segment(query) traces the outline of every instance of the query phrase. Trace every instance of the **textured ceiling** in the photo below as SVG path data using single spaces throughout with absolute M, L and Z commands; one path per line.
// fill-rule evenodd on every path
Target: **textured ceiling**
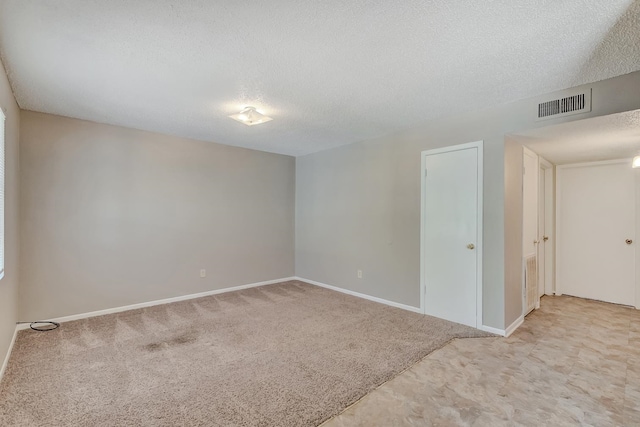
M 551 162 L 558 165 L 594 161 L 630 158 L 640 154 L 640 110 L 633 111 L 565 123 L 520 133 L 512 136 L 518 141 L 522 143 Z
M 516 100 L 640 70 L 640 0 L 507 0 L 479 1 L 457 0 L 349 1 L 273 0 L 269 2 L 193 0 L 0 0 L 0 51 L 20 108 L 286 154 L 299 155 L 385 135 L 422 124 L 425 120 Z M 249 128 L 226 117 L 246 105 L 256 106 L 275 120 Z

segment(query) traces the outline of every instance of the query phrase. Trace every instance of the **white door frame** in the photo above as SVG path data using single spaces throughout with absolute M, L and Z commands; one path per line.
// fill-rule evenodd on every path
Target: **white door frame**
M 477 255 L 477 262 L 476 281 L 477 285 L 476 294 L 477 299 L 476 318 L 476 328 L 480 329 L 483 325 L 482 306 L 483 272 L 482 268 L 483 252 L 483 141 L 478 141 L 446 147 L 436 149 L 426 150 L 421 152 L 421 223 L 420 236 L 421 240 L 420 249 L 420 312 L 426 315 L 425 298 L 426 283 L 425 278 L 425 262 L 424 258 L 425 244 L 425 213 L 426 191 L 426 157 L 429 155 L 463 150 L 471 148 L 477 148 L 477 168 L 478 173 L 477 192 L 477 241 L 476 245 Z

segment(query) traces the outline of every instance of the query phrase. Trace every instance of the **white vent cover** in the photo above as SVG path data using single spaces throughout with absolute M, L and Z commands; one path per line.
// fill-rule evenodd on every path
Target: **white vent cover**
M 537 119 L 542 120 L 583 113 L 591 111 L 591 88 L 588 91 L 553 100 L 548 101 L 538 104 L 538 112 Z

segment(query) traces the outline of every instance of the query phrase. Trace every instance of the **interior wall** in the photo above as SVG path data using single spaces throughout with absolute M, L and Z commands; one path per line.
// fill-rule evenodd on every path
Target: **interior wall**
M 19 145 L 20 111 L 12 92 L 2 63 L 0 63 L 0 105 L 6 117 L 5 122 L 5 276 L 0 281 L 0 367 L 3 362 L 10 345 L 15 329 L 15 323 L 17 319 L 17 301 L 19 270 L 18 266 L 19 254 L 18 224 L 19 212 Z
M 513 211 L 511 203 L 523 189 L 505 181 L 511 166 L 505 167 L 505 135 L 513 132 L 581 119 L 636 109 L 640 108 L 640 72 L 580 87 L 584 89 L 592 88 L 593 109 L 588 113 L 542 121 L 536 121 L 537 104 L 564 93 L 560 92 L 484 110 L 428 121 L 422 127 L 375 140 L 361 142 L 296 158 L 296 274 L 301 277 L 415 307 L 420 306 L 419 274 L 420 266 L 420 153 L 424 150 L 480 140 L 484 140 L 484 200 L 483 321 L 486 326 L 502 329 L 514 322 L 522 313 L 521 275 L 522 243 L 511 252 L 504 239 L 511 239 L 512 225 L 521 219 L 521 209 Z M 513 267 L 518 269 L 518 280 L 513 280 Z M 364 270 L 362 280 L 355 275 L 358 269 Z
M 523 278 L 523 267 L 522 263 L 523 247 L 523 145 L 506 136 L 504 150 L 505 198 L 504 202 L 505 218 L 505 266 L 505 300 L 512 302 L 505 306 L 505 325 L 509 325 L 523 314 L 522 300 L 523 296 L 522 282 Z M 520 254 L 519 260 L 509 254 Z M 519 298 L 520 304 L 514 302 Z
M 135 130 L 46 114 L 23 111 L 21 125 L 21 224 L 22 250 L 19 304 L 21 317 L 28 320 L 53 318 L 281 278 L 294 276 L 294 229 L 295 161 L 292 157 Z M 200 278 L 200 269 L 206 269 L 206 278 Z

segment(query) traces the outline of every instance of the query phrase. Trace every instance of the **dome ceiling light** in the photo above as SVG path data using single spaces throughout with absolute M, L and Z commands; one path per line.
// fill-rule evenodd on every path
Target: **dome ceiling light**
M 229 117 L 246 125 L 251 126 L 264 123 L 272 120 L 272 118 L 265 115 L 257 111 L 255 107 L 248 106 L 244 108 L 238 113 L 230 116 Z

